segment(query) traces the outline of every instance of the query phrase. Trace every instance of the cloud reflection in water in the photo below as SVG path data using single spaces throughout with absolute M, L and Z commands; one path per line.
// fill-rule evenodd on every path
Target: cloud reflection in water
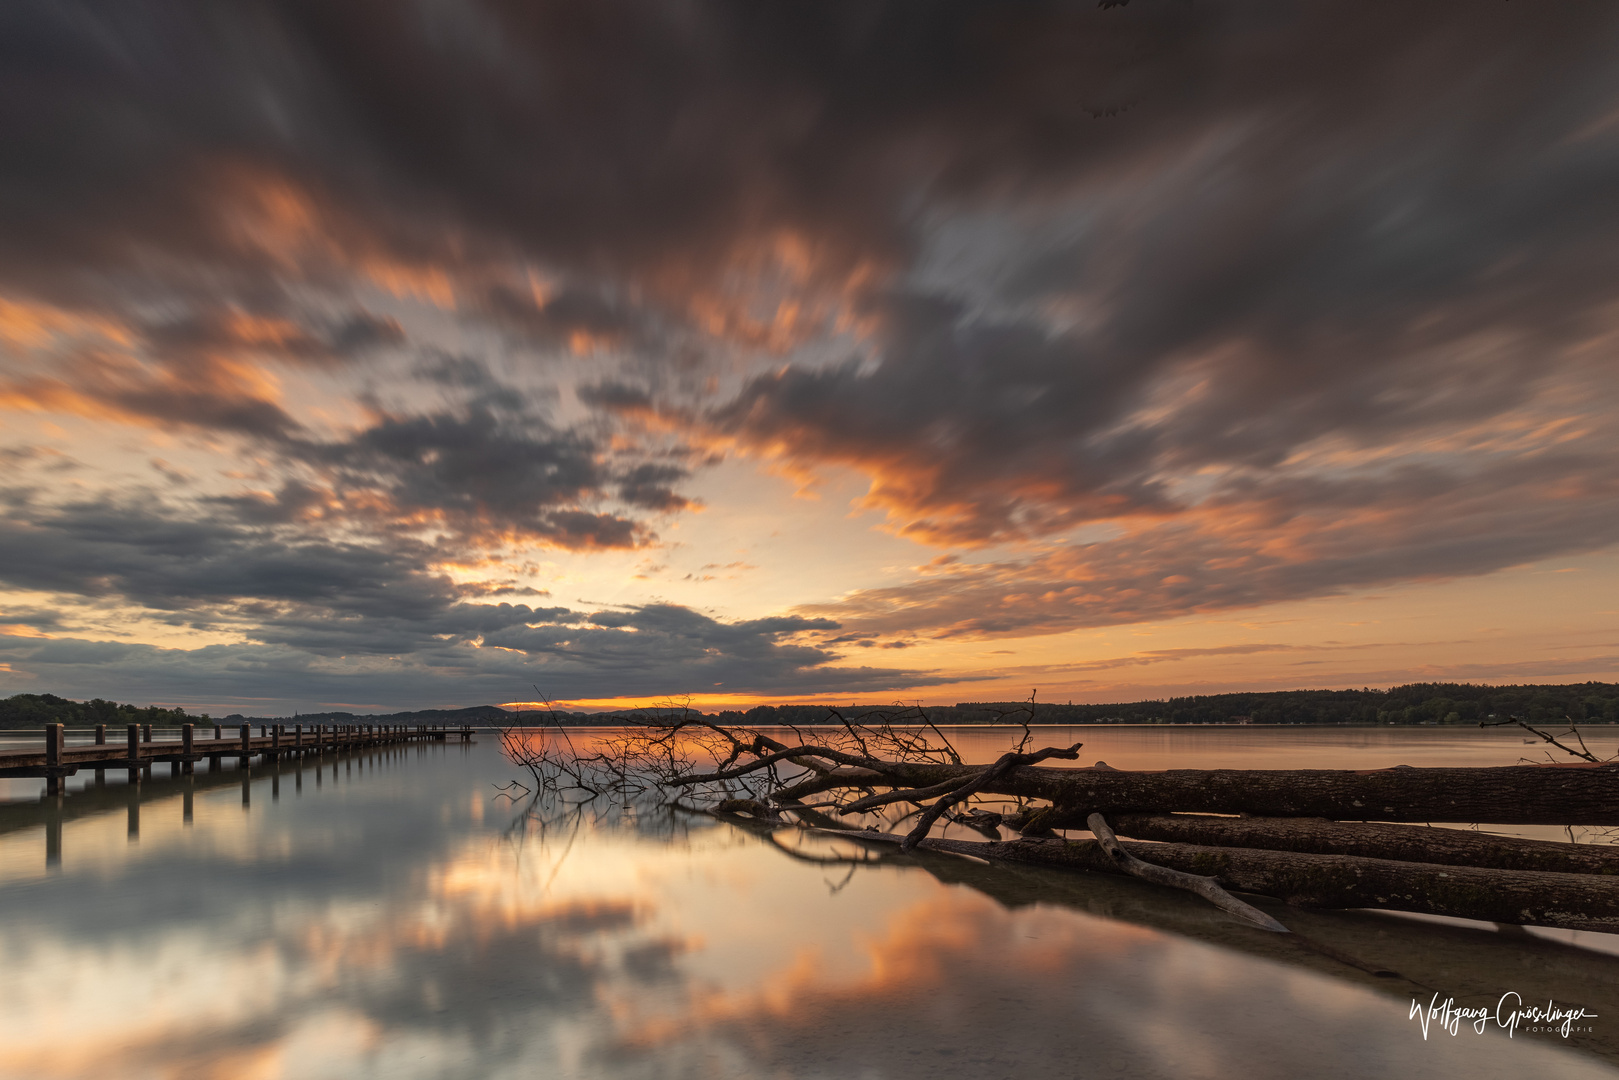
M 284 780 L 280 802 L 258 788 L 246 813 L 234 785 L 198 794 L 194 826 L 179 827 L 178 800 L 153 784 L 139 844 L 126 842 L 118 813 L 69 821 L 59 874 L 9 873 L 41 863 L 38 829 L 0 835 L 0 951 L 9 977 L 0 983 L 0 1078 L 23 1077 L 695 1077 L 1191 1077 L 1612 1075 L 1607 1066 L 1519 1038 L 1422 1039 L 1398 1002 L 1323 976 L 1045 902 L 1010 910 L 982 892 L 908 867 L 865 868 L 840 889 L 828 868 L 796 861 L 732 828 L 700 822 L 684 834 L 592 826 L 524 837 L 503 832 L 513 810 L 488 798 L 510 771 L 489 743 L 469 750 L 398 755 L 296 790 Z

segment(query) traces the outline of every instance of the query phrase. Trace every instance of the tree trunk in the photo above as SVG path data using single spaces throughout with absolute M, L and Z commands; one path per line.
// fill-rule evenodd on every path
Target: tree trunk
M 1452 829 L 1370 823 L 1343 824 L 1314 818 L 1243 818 L 1156 814 L 1117 814 L 1108 819 L 1117 834 L 1138 840 L 1353 856 L 1413 862 L 1546 872 L 1619 875 L 1619 847 L 1530 840 Z
M 1317 817 L 1337 820 L 1508 824 L 1619 825 L 1619 765 L 1575 764 L 1486 768 L 1396 768 L 1368 771 L 1328 770 L 1177 770 L 1146 772 L 1025 766 L 1011 770 L 980 788 L 983 794 L 1038 798 L 1054 804 L 1039 826 L 1083 829 L 1089 813 L 1163 812 L 1244 813 L 1274 817 Z M 986 766 L 896 764 L 879 772 L 868 769 L 836 770 L 782 790 L 776 801 L 799 799 L 816 792 L 848 787 L 930 787 L 958 777 L 964 784 Z
M 1189 873 L 1215 877 L 1228 889 L 1272 896 L 1301 907 L 1390 909 L 1488 921 L 1619 933 L 1619 880 L 1609 876 L 1491 869 L 1342 856 L 1162 843 L 1125 842 L 1122 846 L 1140 860 Z M 925 850 L 946 851 L 990 860 L 1120 873 L 1113 860 L 1095 840 L 1032 839 L 990 843 L 929 838 L 920 845 Z M 853 838 L 898 841 L 897 837 L 868 833 Z

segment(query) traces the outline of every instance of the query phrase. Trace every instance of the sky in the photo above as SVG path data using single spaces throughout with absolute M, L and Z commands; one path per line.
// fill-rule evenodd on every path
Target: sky
M 0 13 L 0 689 L 254 713 L 442 707 L 547 699 L 590 710 L 676 698 L 719 709 L 774 702 L 1123 701 L 1191 693 L 1451 681 L 1568 682 L 1619 676 L 1619 9 L 1607 3 L 1154 2 L 350 0 L 207 2 L 15 0 Z

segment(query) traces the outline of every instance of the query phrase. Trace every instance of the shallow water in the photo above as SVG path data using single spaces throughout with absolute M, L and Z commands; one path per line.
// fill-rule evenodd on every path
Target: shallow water
M 1619 1075 L 1619 957 L 1563 942 L 1381 915 L 1276 911 L 1302 931 L 1401 976 L 1382 979 L 1233 922 L 1194 899 L 1112 877 L 1003 869 L 943 858 L 856 868 L 818 863 L 838 847 L 765 836 L 704 819 L 537 819 L 497 794 L 496 786 L 521 777 L 487 735 L 476 745 L 418 746 L 304 766 L 222 772 L 97 789 L 76 776 L 60 806 L 38 800 L 38 785 L 12 781 L 0 813 L 0 1077 L 979 1077 L 1490 1077 Z M 1506 764 L 1539 751 L 1510 732 L 1476 730 L 1108 728 L 1040 729 L 1037 742 L 1086 741 L 1082 759 L 1127 768 Z M 1595 1008 L 1588 1033 L 1423 1031 L 1408 1014 L 1413 997 L 1491 1007 L 1507 991 Z M 991 757 L 1006 745 L 1004 731 L 949 731 L 968 759 Z

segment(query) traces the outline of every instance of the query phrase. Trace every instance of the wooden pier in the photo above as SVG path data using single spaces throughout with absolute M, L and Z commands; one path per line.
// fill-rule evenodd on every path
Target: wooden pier
M 239 786 L 241 810 L 248 811 L 257 797 L 279 802 L 285 790 L 295 798 L 305 797 L 307 786 L 318 794 L 324 785 L 329 789 L 415 756 L 445 751 L 447 742 L 455 742 L 463 752 L 472 750 L 474 729 L 455 727 L 376 732 L 323 732 L 337 737 L 322 740 L 317 753 L 314 743 L 315 728 L 305 729 L 303 746 L 298 746 L 296 729 L 281 733 L 287 740 L 276 756 L 260 753 L 243 761 L 239 737 L 194 740 L 194 747 L 210 762 L 204 771 L 170 752 L 178 744 L 172 739 L 155 743 L 159 760 L 170 759 L 168 774 L 153 774 L 150 763 L 133 772 L 130 784 L 106 783 L 105 768 L 93 768 L 95 779 L 69 794 L 62 778 L 36 800 L 0 802 L 0 836 L 43 826 L 46 871 L 61 870 L 65 824 L 122 810 L 127 816 L 128 841 L 139 843 L 143 820 L 155 806 L 175 803 L 185 826 L 192 825 L 195 796 Z M 128 763 L 121 757 L 110 759 L 122 768 Z M 274 736 L 268 730 L 258 738 L 269 740 Z
M 334 725 L 259 725 L 259 735 L 253 735 L 251 723 L 232 730 L 215 723 L 211 738 L 198 738 L 197 725 L 184 724 L 175 739 L 154 739 L 151 725 L 127 725 L 126 738 L 109 742 L 106 724 L 96 727 L 93 744 L 68 746 L 64 724 L 50 724 L 45 727 L 43 745 L 37 749 L 0 750 L 0 777 L 45 778 L 47 795 L 61 793 L 64 778 L 84 769 L 126 769 L 130 784 L 150 777 L 154 763 L 169 762 L 172 776 L 193 772 L 196 762 L 206 759 L 212 764 L 228 758 L 248 767 L 255 758 L 262 762 L 416 742 L 471 741 L 473 728 L 436 725 L 358 724 Z

